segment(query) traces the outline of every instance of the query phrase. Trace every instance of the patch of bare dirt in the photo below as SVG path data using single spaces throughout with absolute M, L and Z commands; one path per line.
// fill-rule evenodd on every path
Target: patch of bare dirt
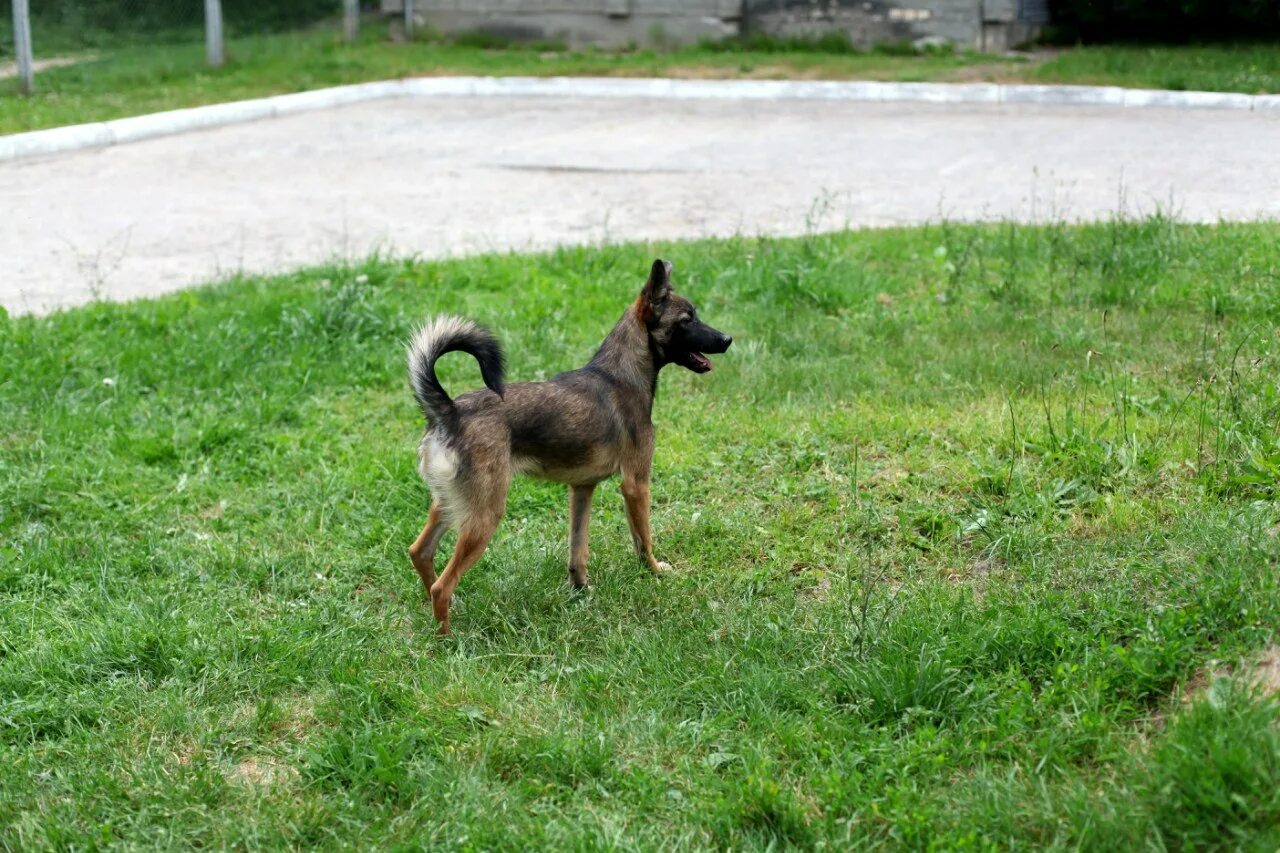
M 832 589 L 832 581 L 830 575 L 823 575 L 816 585 L 803 589 L 798 592 L 798 596 L 803 599 L 807 599 L 819 601 L 827 599 Z
M 803 68 L 782 64 L 766 64 L 745 66 L 723 66 L 691 64 L 689 65 L 675 65 L 662 69 L 662 76 L 680 79 L 761 79 L 814 80 L 830 78 L 830 69 L 815 67 Z M 616 76 L 635 76 L 634 69 L 618 69 L 622 73 Z
M 196 743 L 184 741 L 175 750 L 172 755 L 177 764 L 184 767 L 189 766 L 196 758 L 200 753 L 200 748 Z
M 48 69 L 76 64 L 97 59 L 97 54 L 86 54 L 77 56 L 57 57 L 35 60 L 32 64 L 35 73 Z M 0 79 L 15 77 L 17 73 L 17 67 L 15 62 L 0 62 Z
M 1200 669 L 1182 685 L 1180 692 L 1182 705 L 1190 704 L 1201 699 L 1213 683 L 1219 679 L 1232 676 L 1236 677 L 1265 695 L 1270 696 L 1280 694 L 1280 646 L 1270 646 L 1255 658 L 1241 663 L 1237 666 L 1221 666 Z
M 299 777 L 297 769 L 274 758 L 263 756 L 250 756 L 238 763 L 227 775 L 228 782 L 255 787 L 268 787 L 293 784 Z
M 319 696 L 306 694 L 277 699 L 277 712 L 273 714 L 268 727 L 273 739 L 300 741 L 317 725 L 315 709 L 321 701 Z M 251 727 L 258 713 L 258 703 L 255 699 L 241 703 L 231 714 L 228 723 L 231 727 Z
M 1267 695 L 1273 695 L 1280 694 L 1280 647 L 1272 646 L 1250 666 L 1245 668 L 1245 677 L 1254 686 Z
M 316 696 L 301 696 L 287 702 L 278 730 L 296 740 L 302 740 L 316 724 L 315 708 L 317 703 Z
M 1041 59 L 1033 59 L 1029 61 L 1017 63 L 1003 62 L 982 63 L 955 68 L 940 75 L 938 79 L 942 82 L 953 83 L 987 83 L 1012 84 L 1028 82 L 1028 73 L 1045 60 Z

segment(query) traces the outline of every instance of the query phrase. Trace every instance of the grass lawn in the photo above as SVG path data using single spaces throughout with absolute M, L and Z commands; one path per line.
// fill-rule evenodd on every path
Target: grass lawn
M 664 51 L 642 50 L 611 52 L 488 47 L 427 40 L 399 44 L 386 41 L 384 24 L 367 25 L 359 43 L 345 45 L 331 29 L 322 28 L 306 33 L 236 39 L 228 44 L 228 66 L 217 71 L 205 67 L 202 41 L 99 49 L 95 59 L 38 73 L 36 96 L 21 98 L 13 80 L 0 80 L 0 134 L 370 80 L 426 75 L 555 75 L 978 81 L 1114 84 L 1141 87 L 1204 89 L 1250 92 L 1280 92 L 1280 48 L 1274 45 L 1161 48 L 1095 47 L 1018 58 L 969 53 L 864 52 L 797 48 L 771 49 L 769 43 L 743 47 L 695 47 Z M 44 52 L 37 37 L 36 54 L 45 58 L 57 52 L 58 35 Z
M 1188 46 L 1134 46 L 1116 45 L 1083 47 L 1061 51 L 1049 60 L 1035 67 L 1029 77 L 1038 82 L 1126 86 L 1124 87 L 1235 92 L 1250 94 L 1280 93 L 1280 44 L 1259 44 Z
M 1183 226 L 1156 219 L 1081 227 L 967 226 L 586 249 L 430 263 L 382 260 L 229 283 L 152 300 L 0 322 L 0 848 L 444 845 L 476 849 L 1057 846 L 1274 848 L 1280 841 L 1280 706 L 1257 685 L 1259 658 L 1277 643 L 1280 498 L 1280 225 Z M 705 377 L 669 368 L 658 392 L 653 516 L 658 555 L 677 570 L 657 581 L 634 560 L 616 484 L 597 491 L 589 594 L 572 594 L 566 580 L 567 500 L 564 487 L 518 480 L 494 545 L 460 586 L 450 638 L 441 639 L 404 550 L 423 522 L 428 497 L 413 468 L 421 421 L 407 387 L 401 343 L 429 312 L 460 312 L 486 321 L 505 341 L 514 381 L 582 365 L 634 295 L 653 256 L 674 258 L 678 287 L 737 342 Z M 480 385 L 476 363 L 457 354 L 442 361 L 444 384 L 455 391 Z

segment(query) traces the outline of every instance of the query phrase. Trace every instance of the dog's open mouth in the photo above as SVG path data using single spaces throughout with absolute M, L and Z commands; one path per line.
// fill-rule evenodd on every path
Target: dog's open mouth
M 707 357 L 700 353 L 696 352 L 688 352 L 685 357 L 684 366 L 692 370 L 697 373 L 704 373 L 712 370 L 712 363 Z

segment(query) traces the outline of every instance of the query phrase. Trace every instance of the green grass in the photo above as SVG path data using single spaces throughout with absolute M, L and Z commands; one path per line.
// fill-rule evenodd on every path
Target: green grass
M 472 849 L 974 847 L 1276 847 L 1280 838 L 1280 707 L 1248 685 L 1248 661 L 1278 639 L 1280 226 L 1186 226 L 1159 219 L 1078 227 L 967 226 L 573 250 L 428 263 L 385 260 L 226 283 L 131 305 L 99 305 L 0 326 L 0 848 L 446 845 Z M 518 480 L 494 545 L 460 586 L 452 638 L 440 639 L 404 550 L 423 522 L 428 495 L 413 471 L 420 422 L 404 378 L 402 341 L 429 312 L 456 311 L 484 320 L 505 340 L 513 379 L 535 379 L 583 363 L 632 297 L 655 253 L 675 260 L 678 288 L 737 341 L 709 376 L 667 370 L 658 396 L 654 523 L 658 554 L 678 570 L 656 581 L 634 560 L 615 484 L 597 492 L 589 594 L 573 595 L 565 579 L 567 498 L 561 486 Z M 454 355 L 441 365 L 448 388 L 477 387 L 476 364 Z
M 1082 47 L 1066 50 L 1035 68 L 1031 76 L 1038 81 L 1079 84 L 1114 85 L 1142 88 L 1236 92 L 1251 94 L 1280 93 L 1280 44 L 1256 44 L 1183 46 L 1137 46 L 1115 45 Z
M 228 65 L 219 71 L 206 68 L 200 40 L 94 47 L 96 59 L 40 72 L 34 97 L 20 97 L 14 80 L 0 80 L 0 134 L 370 80 L 441 74 L 510 75 L 583 75 L 790 78 L 1095 83 L 1168 88 L 1213 89 L 1250 92 L 1280 92 L 1280 49 L 1273 45 L 1252 47 L 1156 48 L 1092 47 L 1068 51 L 1054 58 L 1003 58 L 974 53 L 929 52 L 921 54 L 890 48 L 862 53 L 830 42 L 810 45 L 755 39 L 741 46 L 710 45 L 661 51 L 567 51 L 552 45 L 507 48 L 490 40 L 464 38 L 452 43 L 430 38 L 405 44 L 388 42 L 381 24 L 372 24 L 357 44 L 344 44 L 328 27 L 292 34 L 232 39 L 228 46 Z M 34 46 L 39 57 L 70 53 L 66 36 L 53 32 Z

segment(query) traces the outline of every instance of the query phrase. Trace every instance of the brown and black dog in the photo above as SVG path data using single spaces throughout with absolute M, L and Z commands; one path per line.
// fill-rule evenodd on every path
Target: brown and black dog
M 504 513 L 509 485 L 515 473 L 527 474 L 570 485 L 570 580 L 576 588 L 587 585 L 588 523 L 593 490 L 600 481 L 620 473 L 631 534 L 641 561 L 657 574 L 668 566 L 654 558 L 649 525 L 650 475 L 655 438 L 651 415 L 660 368 L 673 363 L 702 374 L 712 369 L 706 354 L 725 353 L 733 339 L 700 321 L 694 305 L 671 290 L 671 264 L 657 259 L 642 290 L 585 367 L 557 375 L 549 381 L 504 385 L 504 360 L 498 341 L 478 324 L 456 317 L 439 317 L 414 334 L 407 353 L 412 390 L 429 423 L 419 448 L 419 469 L 434 498 L 426 525 L 408 553 L 428 592 L 442 634 L 449 632 L 449 603 L 460 578 L 480 559 Z M 437 358 L 450 351 L 467 352 L 478 360 L 486 389 L 449 398 L 433 370 Z M 455 524 L 459 531 L 456 549 L 439 579 L 434 572 L 434 556 L 443 534 Z

